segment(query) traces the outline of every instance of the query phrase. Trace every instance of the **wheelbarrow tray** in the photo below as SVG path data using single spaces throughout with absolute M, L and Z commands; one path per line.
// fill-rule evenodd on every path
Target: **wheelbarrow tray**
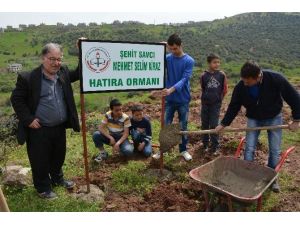
M 190 176 L 195 180 L 201 183 L 202 187 L 209 191 L 213 191 L 225 195 L 229 196 L 239 201 L 244 202 L 252 202 L 258 199 L 270 185 L 274 182 L 278 175 L 276 171 L 268 167 L 262 166 L 255 163 L 239 159 L 229 156 L 222 156 L 201 166 L 190 171 Z

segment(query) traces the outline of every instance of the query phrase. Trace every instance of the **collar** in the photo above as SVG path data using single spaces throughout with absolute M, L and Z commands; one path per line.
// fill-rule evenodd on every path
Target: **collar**
M 56 82 L 58 79 L 59 78 L 57 74 L 54 75 L 54 79 L 50 79 L 42 70 L 42 78 L 47 80 Z
M 219 72 L 220 72 L 220 70 L 212 71 L 206 70 L 204 71 L 210 74 L 215 74 Z

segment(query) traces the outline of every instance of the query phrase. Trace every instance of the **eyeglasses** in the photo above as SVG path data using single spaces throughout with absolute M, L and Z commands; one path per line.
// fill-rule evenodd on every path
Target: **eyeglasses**
M 62 61 L 62 58 L 48 57 L 47 58 L 51 63 L 55 63 L 57 61 L 59 63 L 63 62 Z

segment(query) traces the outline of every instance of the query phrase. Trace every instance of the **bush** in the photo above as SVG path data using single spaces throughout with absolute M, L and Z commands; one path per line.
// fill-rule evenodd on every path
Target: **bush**
M 15 136 L 17 132 L 17 128 L 18 120 L 15 114 L 10 115 L 12 116 L 5 117 L 1 117 L 0 122 L 0 139 L 1 143 L 2 141 L 9 142 L 15 140 Z

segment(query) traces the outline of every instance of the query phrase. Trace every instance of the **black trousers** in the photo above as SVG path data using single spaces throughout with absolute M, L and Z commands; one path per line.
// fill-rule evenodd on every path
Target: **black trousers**
M 216 103 L 214 104 L 209 105 L 203 104 L 201 106 L 201 129 L 204 130 L 209 129 L 213 129 L 217 127 L 219 123 L 219 119 L 221 106 L 221 103 Z M 215 148 L 219 147 L 219 135 L 217 134 L 209 134 L 211 135 L 206 134 L 202 136 L 202 140 L 204 145 L 208 145 L 210 139 L 213 148 Z
M 34 186 L 39 193 L 51 190 L 51 184 L 56 183 L 63 181 L 63 174 L 62 167 L 65 159 L 66 151 L 66 130 L 64 125 L 60 125 L 53 127 L 42 127 L 38 129 L 29 129 L 29 132 L 27 142 L 27 151 L 32 170 L 32 174 Z

